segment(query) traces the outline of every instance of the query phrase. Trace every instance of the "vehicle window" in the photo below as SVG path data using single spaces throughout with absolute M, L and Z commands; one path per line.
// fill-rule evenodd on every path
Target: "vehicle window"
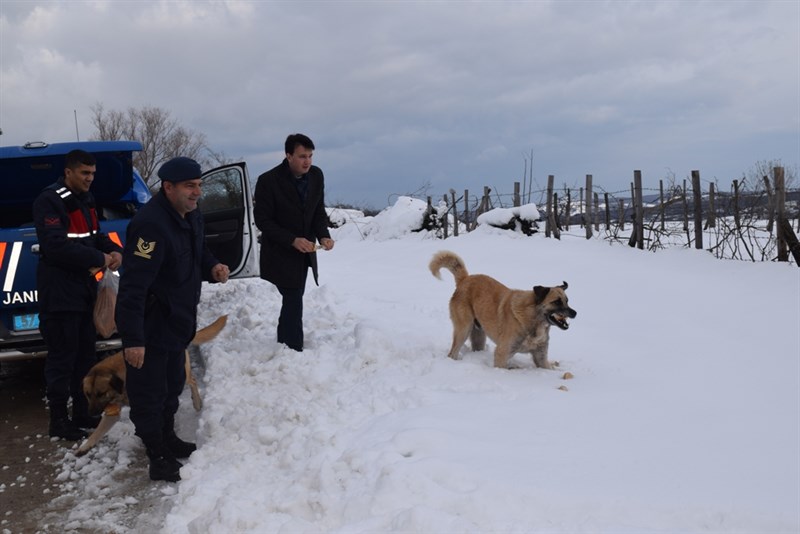
M 201 210 L 204 215 L 212 214 L 233 209 L 243 209 L 243 203 L 242 180 L 240 168 L 227 168 L 203 177 L 203 193 L 199 205 Z

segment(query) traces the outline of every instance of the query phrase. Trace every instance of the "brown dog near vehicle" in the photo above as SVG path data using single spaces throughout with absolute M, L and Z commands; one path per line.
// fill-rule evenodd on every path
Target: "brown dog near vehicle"
M 459 351 L 469 336 L 473 351 L 484 351 L 487 335 L 496 345 L 494 356 L 494 367 L 507 368 L 508 362 L 515 353 L 530 352 L 537 367 L 551 369 L 555 366 L 548 360 L 549 326 L 554 325 L 563 330 L 569 329 L 568 319 L 576 317 L 576 311 L 569 307 L 566 293 L 567 283 L 554 287 L 535 286 L 532 291 L 512 290 L 491 277 L 484 275 L 469 275 L 462 258 L 450 251 L 440 251 L 434 255 L 429 265 L 432 274 L 441 280 L 440 269 L 445 267 L 453 274 L 457 287 L 450 301 L 450 314 L 453 325 L 453 342 L 448 356 L 453 359 L 460 359 Z
M 98 443 L 119 419 L 121 406 L 129 404 L 125 388 L 126 368 L 121 351 L 104 359 L 93 366 L 83 380 L 83 390 L 89 404 L 89 414 L 94 415 L 102 413 L 102 418 L 96 429 L 77 450 L 76 455 L 82 456 Z M 204 328 L 197 331 L 191 345 L 201 345 L 215 338 L 227 323 L 227 315 L 223 315 Z M 193 406 L 198 412 L 202 407 L 202 401 L 196 381 L 191 371 L 189 353 L 188 348 L 185 352 L 185 360 L 186 382 L 190 387 Z

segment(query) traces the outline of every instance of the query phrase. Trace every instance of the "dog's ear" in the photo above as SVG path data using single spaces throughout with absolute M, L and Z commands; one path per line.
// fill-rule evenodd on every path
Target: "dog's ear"
M 564 280 L 561 286 L 560 286 L 562 290 L 567 290 L 568 286 L 568 283 L 565 281 Z
M 533 290 L 538 302 L 542 302 L 546 297 L 550 290 L 550 287 L 538 286 L 534 286 Z
M 109 384 L 117 393 L 122 394 L 124 393 L 125 385 L 124 381 L 116 374 L 113 374 L 109 382 Z

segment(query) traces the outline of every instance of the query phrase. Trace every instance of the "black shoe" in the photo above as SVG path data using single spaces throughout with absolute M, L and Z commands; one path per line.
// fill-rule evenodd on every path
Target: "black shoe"
M 50 437 L 55 437 L 71 441 L 77 441 L 87 437 L 89 434 L 82 430 L 72 421 L 66 417 L 56 418 L 51 419 L 49 427 L 49 433 Z
M 188 458 L 197 448 L 195 443 L 187 442 L 180 439 L 173 433 L 171 436 L 165 437 L 164 442 L 166 448 L 175 458 L 182 459 Z
M 148 454 L 150 460 L 149 471 L 150 480 L 157 481 L 161 480 L 169 482 L 176 482 L 181 480 L 179 472 L 182 465 L 179 461 L 169 454 L 165 454 L 157 456 L 152 456 Z
M 87 415 L 85 416 L 81 416 L 73 417 L 72 421 L 77 427 L 82 428 L 96 428 L 99 423 L 101 419 L 101 416 L 91 416 Z

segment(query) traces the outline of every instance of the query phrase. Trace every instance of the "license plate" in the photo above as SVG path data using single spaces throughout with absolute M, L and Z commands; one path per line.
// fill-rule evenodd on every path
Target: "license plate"
M 13 315 L 14 330 L 19 331 L 29 330 L 33 330 L 39 328 L 39 318 L 38 314 L 34 313 L 34 314 Z

